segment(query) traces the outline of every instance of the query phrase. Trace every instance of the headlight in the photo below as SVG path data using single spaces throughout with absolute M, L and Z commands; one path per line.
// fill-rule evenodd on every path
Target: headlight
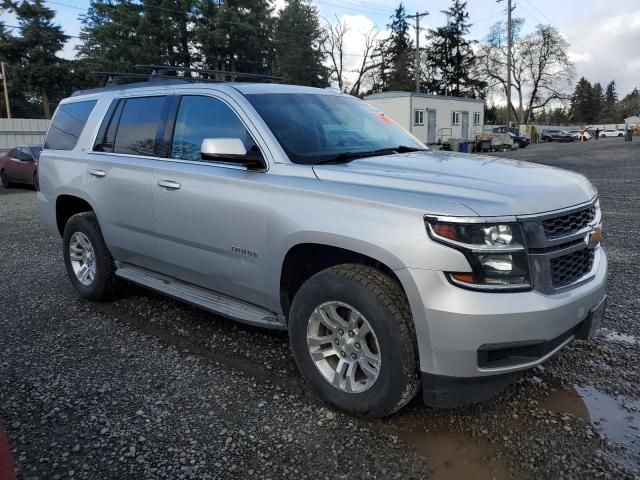
M 499 290 L 504 291 L 527 290 L 531 288 L 528 260 L 521 226 L 516 223 L 498 223 L 494 224 L 480 223 L 463 223 L 440 221 L 434 218 L 427 217 L 425 221 L 430 237 L 436 241 L 452 247 L 464 253 L 471 267 L 472 272 L 445 272 L 451 282 L 462 287 L 479 290 Z

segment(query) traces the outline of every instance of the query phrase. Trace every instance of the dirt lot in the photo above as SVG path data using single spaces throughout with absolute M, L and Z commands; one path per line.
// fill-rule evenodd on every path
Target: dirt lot
M 603 327 L 594 341 L 577 342 L 542 367 L 524 375 L 520 382 L 486 404 L 450 411 L 425 408 L 417 400 L 390 419 L 366 422 L 327 409 L 303 388 L 293 364 L 285 334 L 243 326 L 134 287 L 116 303 L 98 304 L 82 301 L 71 288 L 63 268 L 60 239 L 48 233 L 38 219 L 34 191 L 14 189 L 0 193 L 0 419 L 4 424 L 20 476 L 25 479 L 88 478 L 428 478 L 439 479 L 640 478 L 640 292 L 640 143 L 610 139 L 584 144 L 546 144 L 499 155 L 572 169 L 587 175 L 600 190 L 610 265 L 610 301 Z

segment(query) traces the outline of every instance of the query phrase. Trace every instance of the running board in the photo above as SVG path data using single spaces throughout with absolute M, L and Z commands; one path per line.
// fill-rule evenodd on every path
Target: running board
M 261 307 L 172 278 L 167 276 L 125 263 L 116 262 L 117 269 L 115 273 L 119 277 L 131 282 L 157 291 L 169 296 L 228 318 L 252 325 L 275 329 L 285 329 L 284 323 L 278 319 L 277 314 Z

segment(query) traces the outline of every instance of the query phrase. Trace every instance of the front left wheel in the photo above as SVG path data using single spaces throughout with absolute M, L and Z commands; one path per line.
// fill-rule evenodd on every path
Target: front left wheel
M 5 171 L 3 170 L 4 171 L 0 171 L 0 183 L 2 184 L 3 188 L 10 188 L 12 185 L 12 183 Z
M 353 414 L 371 418 L 384 417 L 398 410 L 412 399 L 419 387 L 418 358 L 413 323 L 405 295 L 396 281 L 378 270 L 364 265 L 342 264 L 319 272 L 304 283 L 293 299 L 289 319 L 289 332 L 291 348 L 297 364 L 308 385 L 326 402 L 339 409 Z
M 64 260 L 68 275 L 75 289 L 85 298 L 96 301 L 111 299 L 115 293 L 119 283 L 115 275 L 115 264 L 104 241 L 96 216 L 94 212 L 84 212 L 71 217 L 65 226 L 63 238 L 63 248 Z

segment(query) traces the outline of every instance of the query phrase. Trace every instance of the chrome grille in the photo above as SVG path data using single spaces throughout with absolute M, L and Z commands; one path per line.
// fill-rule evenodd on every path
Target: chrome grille
M 565 255 L 550 259 L 551 277 L 553 288 L 560 288 L 572 284 L 591 271 L 594 259 L 594 250 L 585 248 Z
M 579 210 L 563 215 L 547 219 L 542 222 L 545 235 L 549 238 L 553 238 L 567 235 L 584 228 L 595 219 L 596 213 L 595 207 L 593 205 L 580 210 Z

